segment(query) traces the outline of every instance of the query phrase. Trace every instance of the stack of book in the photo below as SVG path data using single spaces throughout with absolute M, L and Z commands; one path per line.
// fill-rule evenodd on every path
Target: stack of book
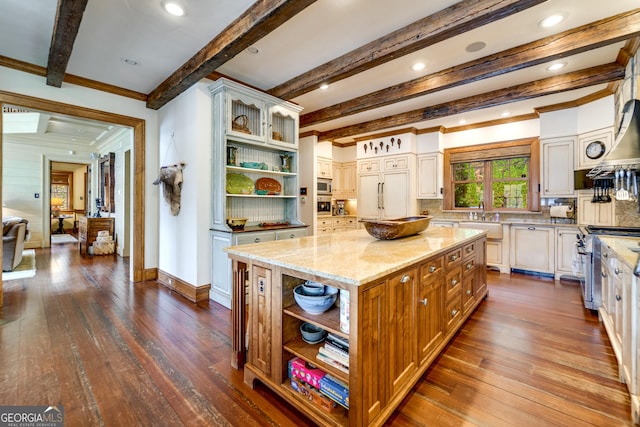
M 329 333 L 326 338 L 323 346 L 319 348 L 319 351 L 316 357 L 319 360 L 346 373 L 349 373 L 349 340 L 331 333 Z

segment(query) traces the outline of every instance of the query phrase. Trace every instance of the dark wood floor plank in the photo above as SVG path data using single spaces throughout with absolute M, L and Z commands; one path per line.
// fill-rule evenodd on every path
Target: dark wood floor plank
M 36 249 L 38 274 L 34 278 L 4 282 L 5 305 L 0 311 L 0 404 L 64 404 L 67 425 L 159 425 L 209 425 L 305 427 L 315 425 L 258 381 L 254 390 L 243 383 L 243 372 L 230 368 L 231 312 L 213 301 L 194 304 L 155 282 L 128 283 L 128 261 L 114 256 L 81 257 L 74 245 L 57 245 L 49 249 Z M 489 296 L 384 425 L 389 426 L 577 426 L 631 426 L 629 400 L 625 386 L 619 383 L 616 362 L 607 335 L 595 314 L 583 308 L 578 284 L 524 275 L 489 273 Z

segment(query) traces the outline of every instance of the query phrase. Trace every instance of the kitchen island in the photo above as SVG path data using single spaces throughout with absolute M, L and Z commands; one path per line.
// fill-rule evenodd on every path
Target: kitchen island
M 362 426 L 383 424 L 486 295 L 486 230 L 431 228 L 419 234 L 396 240 L 376 240 L 363 230 L 230 247 L 226 249 L 233 263 L 233 322 L 232 365 L 237 368 L 244 366 L 244 381 L 252 387 L 256 378 L 273 390 L 320 425 Z M 344 405 L 330 408 L 293 389 L 288 362 L 296 358 L 314 366 L 349 388 L 349 398 Z M 338 304 L 322 314 L 308 314 L 297 305 L 293 296 L 294 288 L 310 279 L 340 289 L 339 303 L 350 306 L 348 322 L 342 324 Z M 299 328 L 303 322 L 309 322 L 348 342 L 348 373 L 316 358 L 322 343 L 310 344 L 301 339 Z M 248 302 L 245 298 L 245 285 L 249 287 Z

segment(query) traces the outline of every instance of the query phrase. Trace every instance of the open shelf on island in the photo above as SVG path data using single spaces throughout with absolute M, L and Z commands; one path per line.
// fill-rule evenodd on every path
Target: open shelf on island
M 316 357 L 320 347 L 324 346 L 324 341 L 316 344 L 310 344 L 305 342 L 299 337 L 284 344 L 284 348 L 292 354 L 301 358 L 348 384 L 349 382 L 349 374 L 342 371 L 328 364 L 323 362 Z

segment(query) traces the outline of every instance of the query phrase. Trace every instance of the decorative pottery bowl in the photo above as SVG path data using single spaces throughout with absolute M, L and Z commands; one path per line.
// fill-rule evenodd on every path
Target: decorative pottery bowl
M 300 325 L 300 331 L 302 335 L 302 339 L 307 343 L 314 344 L 320 342 L 326 337 L 327 331 L 317 326 L 307 322 L 305 322 Z
M 303 285 L 298 285 L 294 290 L 294 298 L 297 304 L 306 312 L 310 314 L 320 314 L 326 311 L 333 306 L 337 298 L 338 293 L 338 289 L 326 285 L 324 294 L 315 296 L 305 295 L 303 289 Z
M 302 290 L 304 295 L 309 296 L 315 296 L 324 295 L 325 291 L 325 285 L 318 282 L 308 281 L 302 284 Z
M 416 234 L 425 230 L 428 227 L 432 216 L 415 216 L 388 220 L 361 220 L 369 234 L 373 237 L 383 240 L 390 240 L 404 237 Z
M 248 219 L 246 218 L 227 218 L 227 222 L 228 226 L 234 230 L 238 230 L 243 229 Z

